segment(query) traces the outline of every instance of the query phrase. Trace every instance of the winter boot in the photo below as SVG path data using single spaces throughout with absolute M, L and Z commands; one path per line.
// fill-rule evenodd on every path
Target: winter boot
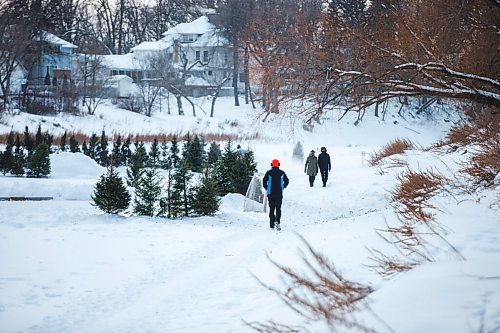
M 275 225 L 275 229 L 278 231 L 281 231 L 280 223 L 276 223 Z

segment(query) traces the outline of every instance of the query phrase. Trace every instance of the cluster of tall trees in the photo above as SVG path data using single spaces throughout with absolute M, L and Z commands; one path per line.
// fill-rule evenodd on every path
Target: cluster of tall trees
M 225 0 L 220 3 L 219 10 L 226 19 L 221 22 L 221 28 L 231 36 L 234 43 L 254 60 L 251 73 L 259 77 L 262 102 L 267 112 L 279 112 L 284 103 L 292 101 L 300 103 L 310 120 L 320 117 L 325 109 L 344 103 L 345 109 L 359 111 L 395 98 L 406 104 L 409 97 L 462 99 L 483 106 L 497 108 L 500 104 L 500 65 L 498 59 L 498 22 L 500 18 L 500 3 L 495 0 L 382 0 L 378 1 L 354 0 L 309 0 L 295 1 L 289 0 L 257 1 Z
M 204 144 L 195 136 L 193 140 L 189 140 L 184 143 L 180 156 L 176 140 L 173 140 L 169 148 L 161 153 L 154 141 L 148 154 L 143 146 L 138 145 L 130 157 L 130 161 L 125 182 L 119 175 L 111 163 L 107 172 L 96 185 L 92 199 L 98 208 L 108 213 L 117 213 L 128 209 L 131 203 L 133 213 L 138 215 L 153 216 L 164 216 L 168 218 L 175 218 L 180 216 L 201 215 L 211 215 L 218 211 L 220 197 L 231 192 L 237 192 L 244 193 L 253 175 L 256 171 L 256 164 L 251 150 L 239 151 L 234 149 L 231 142 L 227 143 L 222 152 L 216 143 L 211 144 L 208 153 L 205 153 Z M 133 190 L 133 199 L 129 193 L 129 189 Z M 161 172 L 162 167 L 168 171 Z
M 4 151 L 0 151 L 0 171 L 3 175 L 10 174 L 16 176 L 23 176 L 39 178 L 48 176 L 51 172 L 50 161 L 50 149 L 53 137 L 47 134 L 42 134 L 40 125 L 37 132 L 34 137 L 26 126 L 24 135 L 14 134 L 13 132 L 9 133 Z
M 496 0 L 383 0 L 377 1 L 355 0 L 218 0 L 155 0 L 148 2 L 133 0 L 102 0 L 91 2 L 76 0 L 5 0 L 0 6 L 0 54 L 3 73 L 13 69 L 15 59 L 23 59 L 24 64 L 41 50 L 36 37 L 43 28 L 78 45 L 79 52 L 87 54 L 124 53 L 142 41 L 158 39 L 168 28 L 199 16 L 202 11 L 209 8 L 216 10 L 218 17 L 215 21 L 221 34 L 228 38 L 232 45 L 233 84 L 235 91 L 235 105 L 239 105 L 237 84 L 244 81 L 247 101 L 253 96 L 258 97 L 267 112 L 280 112 L 284 104 L 292 101 L 300 104 L 309 120 L 320 118 L 324 110 L 343 103 L 344 109 L 358 111 L 396 99 L 405 104 L 410 97 L 427 98 L 448 98 L 466 100 L 478 105 L 497 108 L 500 104 L 500 94 L 498 50 L 498 22 L 500 18 L 500 3 Z M 1 88 L 5 91 L 10 81 L 9 75 L 0 75 Z M 89 100 L 87 105 L 90 115 L 95 110 L 96 100 Z M 255 78 L 259 86 L 251 88 L 249 77 Z

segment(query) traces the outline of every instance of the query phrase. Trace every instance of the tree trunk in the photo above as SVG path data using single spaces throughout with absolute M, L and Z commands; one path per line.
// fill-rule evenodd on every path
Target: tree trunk
M 184 115 L 183 107 L 182 106 L 181 95 L 179 94 L 175 94 L 175 97 L 177 102 L 178 110 L 178 114 L 180 115 Z
M 239 102 L 238 93 L 238 68 L 239 64 L 238 45 L 238 41 L 237 37 L 233 35 L 233 82 L 234 96 L 234 100 L 235 106 L 240 106 Z

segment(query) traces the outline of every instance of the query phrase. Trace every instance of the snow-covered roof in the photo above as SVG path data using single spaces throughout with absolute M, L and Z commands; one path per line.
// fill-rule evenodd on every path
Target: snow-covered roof
M 125 69 L 129 69 L 133 70 L 138 68 L 141 62 L 133 53 L 126 53 L 128 54 L 116 55 L 103 55 L 104 65 L 109 68 Z
M 42 31 L 42 39 L 50 44 L 59 45 L 62 47 L 75 49 L 77 46 L 60 38 L 57 36 L 50 33 L 44 31 L 43 33 Z
M 201 16 L 201 17 L 191 22 L 187 23 L 181 23 L 170 29 L 166 32 L 162 34 L 165 36 L 171 35 L 186 34 L 203 34 L 213 29 L 214 29 L 214 25 L 210 23 L 207 16 Z
M 157 41 L 149 41 L 143 42 L 132 48 L 131 49 L 132 52 L 141 51 L 161 51 L 166 49 L 170 47 L 172 44 L 164 40 L 161 40 Z
M 185 83 L 187 87 L 188 86 L 210 86 L 210 82 L 209 84 L 205 79 L 198 77 L 191 77 L 187 78 Z

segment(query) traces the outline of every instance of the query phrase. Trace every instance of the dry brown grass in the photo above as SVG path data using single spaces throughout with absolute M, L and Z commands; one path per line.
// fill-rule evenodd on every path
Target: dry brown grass
M 398 273 L 402 273 L 410 270 L 419 264 L 419 262 L 412 260 L 407 259 L 403 259 L 397 256 L 390 256 L 386 255 L 380 251 L 375 249 L 368 249 L 370 255 L 368 259 L 375 263 L 372 265 L 367 265 L 367 267 L 373 269 L 376 273 L 385 278 L 390 277 Z
M 499 182 L 498 175 L 500 172 L 500 145 L 498 142 L 494 145 L 481 145 L 465 164 L 465 167 L 460 172 L 468 176 L 472 179 L 472 184 L 473 188 L 482 187 L 480 186 L 496 188 Z
M 282 279 L 287 287 L 283 291 L 265 284 L 259 280 L 262 285 L 276 294 L 293 310 L 300 315 L 310 321 L 320 321 L 325 323 L 334 331 L 340 327 L 355 329 L 361 332 L 375 332 L 357 321 L 353 315 L 363 308 L 369 308 L 365 298 L 374 290 L 369 286 L 346 279 L 326 257 L 312 249 L 311 245 L 301 238 L 308 250 L 302 257 L 309 273 L 300 273 L 292 268 L 284 266 L 270 259 L 271 263 L 280 271 Z M 278 324 L 272 322 L 265 323 L 253 323 L 248 325 L 260 332 L 280 332 Z M 284 332 L 294 332 L 292 329 Z
M 166 141 L 169 142 L 173 139 L 174 135 L 178 141 L 185 141 L 187 138 L 187 134 L 183 135 L 176 133 L 163 133 L 161 134 L 135 135 L 125 135 L 121 134 L 122 142 L 128 137 L 130 137 L 132 142 L 136 140 L 148 143 L 153 142 L 155 138 L 160 142 Z M 258 134 L 250 135 L 223 134 L 217 133 L 208 133 L 202 135 L 206 143 L 207 142 L 221 142 L 230 140 L 233 141 L 241 141 L 257 139 Z M 89 143 L 90 136 L 80 132 L 68 132 L 67 135 L 66 141 L 69 145 L 69 138 L 74 134 L 80 145 L 85 141 Z M 62 137 L 62 135 L 53 137 L 53 145 L 59 145 Z M 5 144 L 7 141 L 8 134 L 2 134 L 0 137 L 0 144 Z M 110 141 L 116 141 L 119 134 L 107 134 Z M 22 139 L 25 133 L 21 132 L 13 132 L 14 138 L 18 133 Z M 95 133 L 100 137 L 101 133 Z M 31 133 L 34 138 L 35 133 Z M 193 133 L 191 137 L 195 134 Z
M 368 163 L 372 166 L 376 166 L 380 164 L 383 159 L 391 156 L 399 154 L 403 154 L 407 150 L 414 149 L 415 145 L 409 140 L 400 138 L 398 138 L 385 145 L 379 152 L 375 152 L 369 157 Z
M 432 218 L 432 214 L 425 210 L 435 208 L 428 200 L 438 193 L 447 182 L 446 178 L 431 171 L 421 172 L 415 172 L 411 170 L 407 170 L 398 176 L 399 184 L 396 188 L 390 191 L 393 202 L 398 204 L 397 213 L 404 219 L 408 221 L 414 221 L 429 222 Z

